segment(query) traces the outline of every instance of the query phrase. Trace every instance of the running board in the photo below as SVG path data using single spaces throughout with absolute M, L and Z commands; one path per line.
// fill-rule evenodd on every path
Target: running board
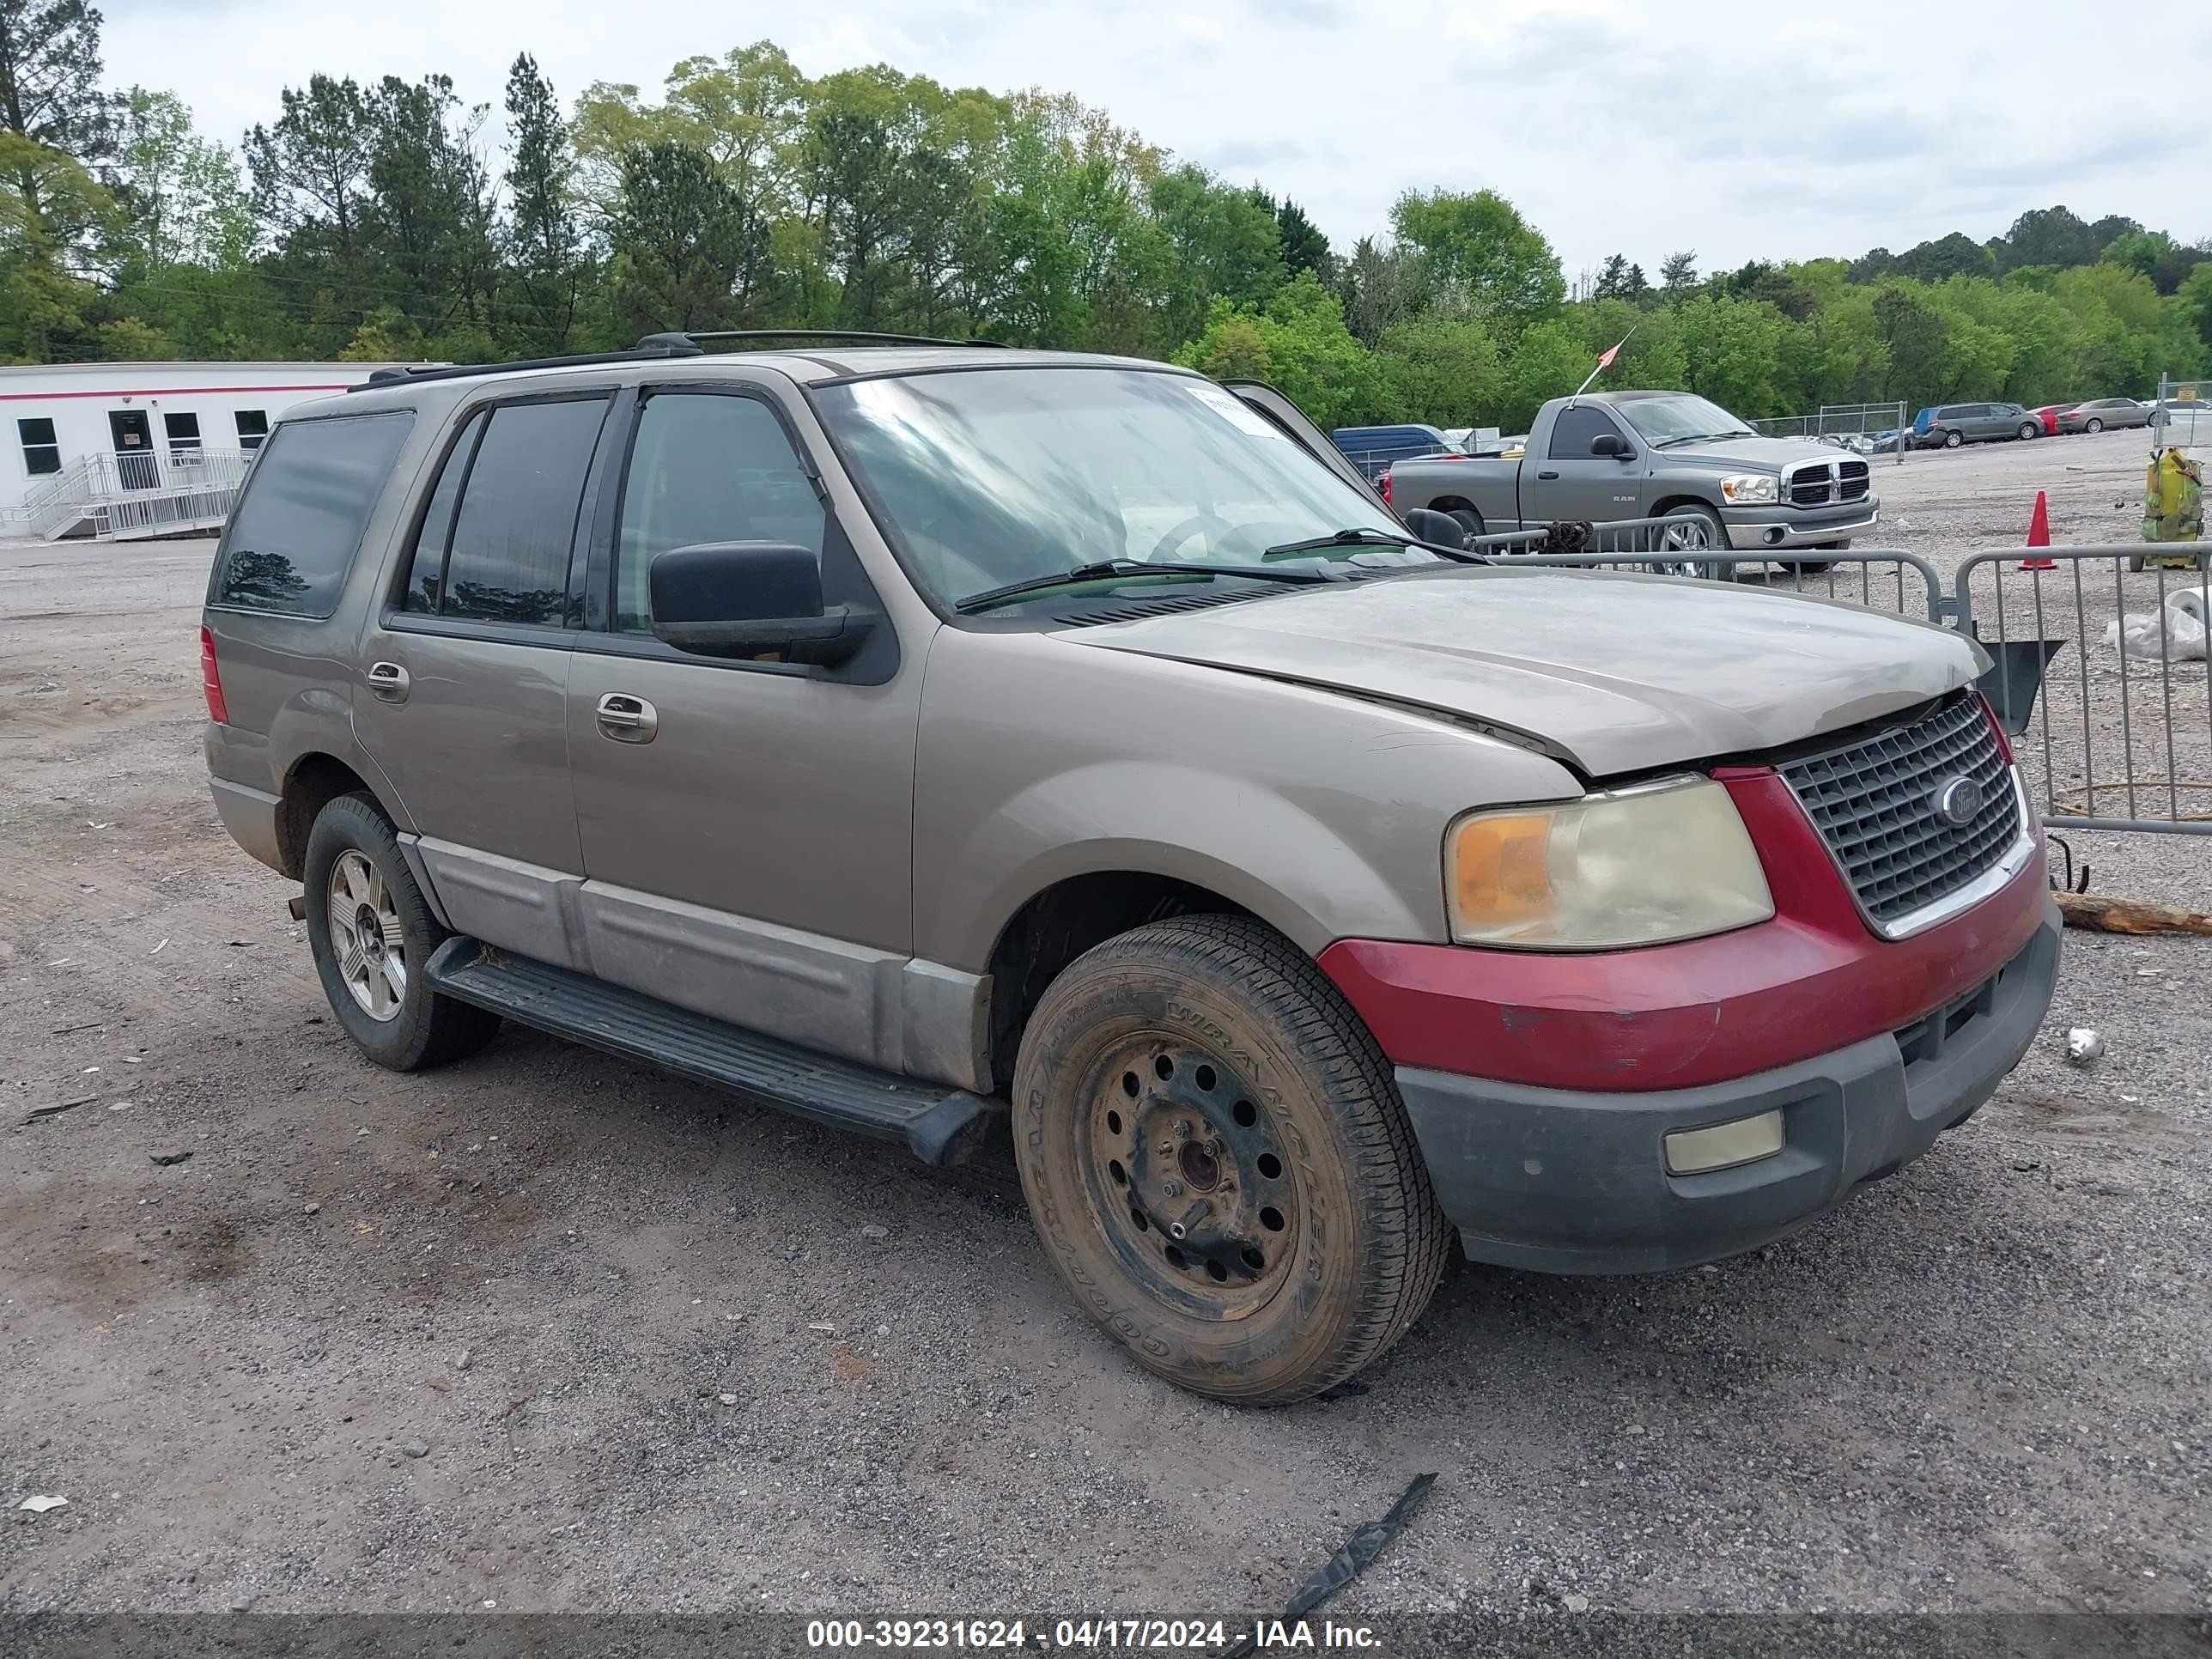
M 427 963 L 426 975 L 436 991 L 533 1028 L 754 1098 L 827 1126 L 903 1143 L 922 1161 L 937 1166 L 964 1162 L 981 1137 L 980 1125 L 1004 1107 L 995 1101 L 816 1053 L 580 974 L 456 936 L 441 945 Z

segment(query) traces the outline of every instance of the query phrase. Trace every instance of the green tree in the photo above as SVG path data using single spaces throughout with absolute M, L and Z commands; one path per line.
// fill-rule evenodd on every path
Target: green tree
M 1688 387 L 1745 419 L 1790 412 L 1796 398 L 1782 370 L 1790 326 L 1789 320 L 1765 301 L 1699 294 L 1684 301 L 1672 318 L 1682 347 Z
M 2199 264 L 2177 290 L 2175 310 L 2185 325 L 2196 333 L 2202 349 L 2212 351 L 2212 261 Z
M 272 273 L 316 295 L 312 338 L 318 351 L 351 337 L 375 304 L 366 222 L 374 205 L 368 170 L 376 136 L 370 107 L 357 82 L 318 74 L 304 90 L 285 88 L 280 94 L 280 116 L 273 126 L 256 125 L 247 136 L 246 149 L 256 215 L 276 248 Z
M 1915 408 L 1944 397 L 1944 362 L 1948 330 L 1943 316 L 1920 296 L 1916 285 L 1894 281 L 1883 287 L 1872 303 L 1873 321 L 1888 361 L 1882 379 L 1882 397 L 1901 399 Z
M 1389 329 L 1428 307 L 1431 294 L 1425 257 L 1419 250 L 1401 245 L 1384 246 L 1364 236 L 1340 270 L 1336 284 L 1352 333 L 1369 348 L 1377 347 Z
M 1956 275 L 1994 275 L 1997 267 L 1988 248 L 1956 231 L 1939 240 L 1921 243 L 1897 257 L 1893 268 L 1898 274 L 1912 276 L 1925 282 L 1938 282 Z
M 1275 209 L 1281 259 L 1290 276 L 1310 270 L 1327 285 L 1334 273 L 1336 262 L 1328 240 L 1297 204 L 1285 197 Z
M 2149 279 L 2160 295 L 2174 295 L 2198 264 L 2212 259 L 2212 244 L 2183 245 L 2166 233 L 2136 230 L 2124 232 L 2104 246 L 2100 262 L 2118 264 L 2136 270 Z
M 2016 219 L 2005 237 L 2004 268 L 2023 264 L 2048 264 L 2063 268 L 2092 263 L 2111 235 L 2100 239 L 2094 229 L 2063 205 L 2027 211 Z
M 1377 358 L 1390 409 L 1396 418 L 1448 427 L 1487 424 L 1497 408 L 1503 386 L 1504 367 L 1495 341 L 1480 321 L 1431 313 L 1399 321 L 1384 332 Z
M 615 259 L 615 299 L 618 325 L 630 337 L 663 330 L 693 331 L 757 323 L 772 270 L 768 239 L 759 215 L 740 198 L 703 151 L 681 142 L 665 140 L 634 147 L 624 158 L 611 235 Z
M 1396 237 L 1424 252 L 1432 279 L 1445 294 L 1461 299 L 1508 336 L 1555 309 L 1565 296 L 1565 284 L 1559 258 L 1550 244 L 1504 198 L 1487 190 L 1464 194 L 1439 189 L 1426 192 L 1406 191 L 1393 205 L 1391 218 Z
M 24 191 L 0 192 L 0 356 L 12 361 L 46 361 L 84 329 L 87 315 L 99 298 L 99 289 L 72 269 L 67 246 L 72 239 L 96 240 L 113 231 L 117 222 L 112 199 L 76 159 L 11 131 L 0 131 L 0 176 L 27 185 Z
M 366 170 L 370 193 L 365 219 L 382 289 L 432 338 L 455 330 L 480 331 L 486 323 L 493 282 L 494 197 L 489 173 L 475 143 L 487 111 L 461 104 L 448 77 L 437 74 L 412 83 L 386 76 L 366 98 L 369 130 Z
M 48 210 L 45 188 L 50 175 L 44 163 L 33 159 L 40 150 L 60 153 L 89 170 L 107 160 L 112 151 L 116 99 L 99 88 L 102 69 L 100 13 L 81 0 L 0 0 L 0 133 L 13 134 L 33 147 L 10 151 L 21 161 L 4 179 L 31 218 L 42 219 Z M 58 252 L 66 226 L 49 223 L 45 234 Z
M 583 236 L 574 192 L 574 161 L 567 124 L 561 114 L 552 86 L 526 52 L 511 65 L 506 92 L 510 160 L 504 176 L 511 202 L 506 228 L 506 252 L 513 292 L 505 332 L 522 356 L 566 351 L 575 327 L 585 273 Z
M 1525 331 L 1515 344 L 1505 366 L 1498 409 L 1498 423 L 1507 432 L 1526 432 L 1543 402 L 1573 392 L 1594 365 L 1589 349 L 1575 319 L 1561 318 L 1536 323 Z
M 1221 298 L 1234 307 L 1258 307 L 1285 280 L 1276 215 L 1248 191 L 1223 185 L 1195 166 L 1184 166 L 1154 179 L 1148 191 L 1152 216 L 1165 236 L 1170 267 L 1162 296 L 1169 344 L 1179 344 L 1190 337 L 1203 318 L 1211 326 L 1210 302 Z
M 252 251 L 257 228 L 237 160 L 227 148 L 198 135 L 190 109 L 173 93 L 133 87 L 125 95 L 115 161 L 118 196 L 124 219 L 124 241 L 128 258 L 149 271 L 184 264 L 233 270 L 242 264 Z
M 1661 265 L 1661 288 L 1664 297 L 1669 304 L 1677 303 L 1694 289 L 1698 282 L 1697 257 L 1695 250 L 1681 250 L 1668 255 Z
M 1384 412 L 1387 395 L 1380 363 L 1346 330 L 1340 301 L 1310 271 L 1279 288 L 1263 309 L 1240 305 L 1223 296 L 1213 301 L 1206 330 L 1176 360 L 1217 378 L 1252 378 L 1266 380 L 1278 388 L 1324 429 L 1369 421 Z

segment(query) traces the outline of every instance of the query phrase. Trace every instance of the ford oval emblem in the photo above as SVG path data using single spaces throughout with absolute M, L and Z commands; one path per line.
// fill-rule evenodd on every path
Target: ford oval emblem
M 1971 777 L 1960 775 L 1949 779 L 1938 787 L 1934 798 L 1935 812 L 1942 822 L 1954 828 L 1965 828 L 1976 818 L 1983 805 L 1983 791 L 1978 782 Z

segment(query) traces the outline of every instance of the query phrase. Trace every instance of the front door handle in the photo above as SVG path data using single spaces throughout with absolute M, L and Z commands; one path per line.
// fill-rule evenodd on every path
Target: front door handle
M 658 730 L 658 714 L 653 704 L 641 697 L 623 693 L 603 694 L 596 704 L 597 722 L 602 735 L 614 740 L 632 743 L 650 743 Z
M 1555 471 L 1540 471 L 1537 476 L 1540 480 L 1556 480 L 1560 475 Z
M 380 700 L 393 703 L 404 703 L 407 699 L 410 686 L 410 676 L 404 665 L 388 661 L 379 661 L 371 665 L 367 674 L 368 684 L 374 696 Z

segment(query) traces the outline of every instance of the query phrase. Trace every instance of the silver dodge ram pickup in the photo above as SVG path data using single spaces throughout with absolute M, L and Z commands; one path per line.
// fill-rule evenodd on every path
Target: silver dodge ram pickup
M 287 414 L 258 454 L 216 557 L 200 641 L 214 804 L 234 839 L 289 881 L 330 1007 L 368 1059 L 404 1072 L 466 1058 L 513 1020 L 944 1160 L 1009 1146 L 1047 1257 L 1085 1310 L 1138 1363 L 1198 1391 L 1255 1403 L 1310 1395 L 1374 1361 L 1421 1315 L 1455 1239 L 1476 1260 L 1565 1273 L 1644 1272 L 1708 1261 L 1779 1239 L 1923 1151 L 1986 1100 L 2033 1037 L 2050 1000 L 2059 940 L 2037 831 L 1966 637 L 1835 602 L 1633 574 L 1522 568 L 1423 543 L 1279 395 L 1146 362 L 840 337 L 706 355 L 687 337 L 656 337 L 633 351 L 535 365 L 404 372 Z
M 1553 399 L 1540 410 L 1520 457 L 1437 455 L 1401 460 L 1389 473 L 1389 501 L 1401 512 L 1424 507 L 1451 514 L 1469 534 L 1516 531 L 1554 523 L 1666 519 L 1660 546 L 1669 551 L 1729 549 L 1771 554 L 1783 550 L 1842 548 L 1879 520 L 1868 460 L 1819 443 L 1760 438 L 1737 418 L 1702 397 L 1678 392 L 1620 391 Z

